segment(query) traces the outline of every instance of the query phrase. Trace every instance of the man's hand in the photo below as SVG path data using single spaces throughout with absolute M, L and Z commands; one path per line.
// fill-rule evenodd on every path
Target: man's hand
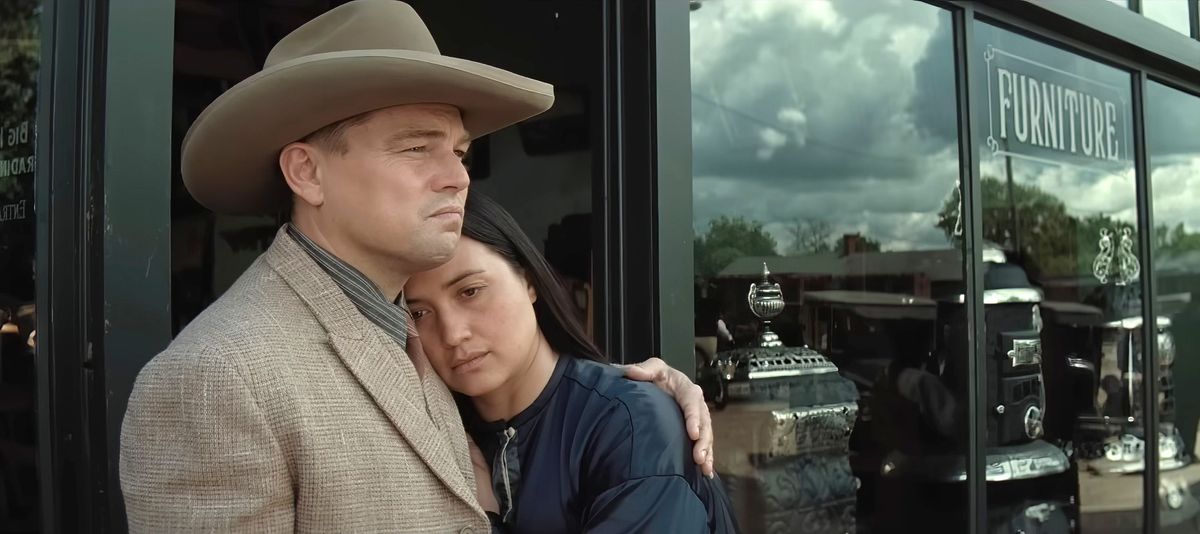
M 711 478 L 714 474 L 712 449 L 713 439 L 710 414 L 701 388 L 690 380 L 688 376 L 678 370 L 672 368 L 659 358 L 651 358 L 639 364 L 619 366 L 624 369 L 626 377 L 633 380 L 652 382 L 674 398 L 682 409 L 688 434 L 695 443 L 693 452 L 694 460 L 701 468 L 703 473 Z
M 490 468 L 480 449 L 473 440 L 468 437 L 468 442 L 471 460 L 475 477 L 477 500 L 485 512 L 491 512 L 499 514 L 499 505 L 493 489 Z

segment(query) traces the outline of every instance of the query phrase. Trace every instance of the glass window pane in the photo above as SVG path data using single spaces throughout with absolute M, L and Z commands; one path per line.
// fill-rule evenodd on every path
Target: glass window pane
M 1141 6 L 1143 15 L 1185 35 L 1191 35 L 1188 3 L 1193 0 L 1142 0 Z
M 35 102 L 40 54 L 39 26 L 40 2 L 33 0 L 0 1 L 0 532 L 37 532 L 39 528 L 39 508 L 36 461 L 35 370 L 35 270 L 36 232 L 34 212 L 34 174 Z
M 984 239 L 1002 252 L 985 262 L 985 310 L 989 464 L 1007 462 L 1014 472 L 1033 471 L 1022 481 L 988 478 L 989 513 L 994 523 L 1009 515 L 1013 522 L 1077 521 L 1083 532 L 1139 532 L 1141 522 L 1143 411 L 1140 400 L 1140 268 L 1132 139 L 1131 77 L 1128 73 L 983 23 L 976 23 L 976 76 L 986 87 L 974 112 L 979 119 Z M 1059 531 L 1041 524 L 1035 531 Z M 1045 515 L 1060 509 L 1063 518 Z
M 1159 326 L 1158 340 L 1160 379 L 1159 413 L 1167 440 L 1162 441 L 1163 449 L 1160 480 L 1160 525 L 1164 533 L 1181 525 L 1195 524 L 1197 512 L 1200 508 L 1195 487 L 1200 481 L 1200 464 L 1194 463 L 1200 414 L 1200 389 L 1188 386 L 1200 379 L 1200 360 L 1187 355 L 1200 352 L 1200 124 L 1179 117 L 1200 116 L 1200 98 L 1151 82 L 1146 93 L 1146 122 L 1155 229 L 1153 253 L 1155 258 L 1156 302 Z
M 963 257 L 957 238 L 958 147 L 952 22 L 947 11 L 917 2 L 837 2 L 806 0 L 692 1 L 691 36 L 696 294 L 696 350 L 699 379 L 714 402 L 718 471 L 728 485 L 738 518 L 745 532 L 965 532 L 965 442 L 965 337 L 939 334 L 939 303 L 956 302 L 963 291 Z M 962 321 L 962 306 L 954 304 L 945 319 Z M 764 265 L 770 270 L 769 281 L 762 285 Z

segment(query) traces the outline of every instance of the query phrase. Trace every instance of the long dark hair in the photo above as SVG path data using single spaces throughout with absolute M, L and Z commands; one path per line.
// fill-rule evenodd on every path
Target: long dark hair
M 573 304 L 554 271 L 546 260 L 508 212 L 496 202 L 485 195 L 471 191 L 466 202 L 462 235 L 481 243 L 505 259 L 531 282 L 538 296 L 534 306 L 537 322 L 550 347 L 561 355 L 569 355 L 604 362 L 609 361 L 587 337 L 572 308 Z

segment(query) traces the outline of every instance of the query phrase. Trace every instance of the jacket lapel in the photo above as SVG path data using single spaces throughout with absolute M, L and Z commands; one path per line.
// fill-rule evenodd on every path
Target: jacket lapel
M 430 417 L 428 412 L 412 402 L 411 394 L 422 395 L 421 386 L 415 379 L 416 371 L 407 357 L 390 338 L 385 339 L 384 334 L 372 332 L 361 338 L 346 337 L 330 332 L 330 339 L 335 351 L 382 411 L 434 473 L 457 495 L 469 504 L 476 503 L 474 489 L 469 486 L 457 462 L 448 436 Z
M 413 364 L 399 345 L 361 314 L 340 288 L 283 229 L 279 231 L 273 244 L 264 255 L 267 262 L 289 285 L 306 304 L 328 333 L 333 350 L 385 415 L 428 467 L 450 489 L 473 508 L 478 508 L 473 487 L 469 485 L 455 458 L 451 439 L 430 417 L 430 413 L 425 407 L 423 385 Z
M 475 479 L 466 437 L 466 431 L 462 424 L 458 409 L 449 390 L 432 369 L 427 360 L 419 337 L 415 336 L 409 339 L 408 353 L 413 360 L 420 360 L 427 370 L 422 379 L 422 385 L 429 410 L 448 437 L 454 452 L 453 456 L 458 462 L 460 470 L 467 479 L 468 486 L 472 487 L 477 483 Z

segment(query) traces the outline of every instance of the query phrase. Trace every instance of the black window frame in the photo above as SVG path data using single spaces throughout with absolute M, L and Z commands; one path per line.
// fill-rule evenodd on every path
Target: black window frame
M 38 343 L 36 359 L 39 493 L 42 531 L 56 532 L 78 528 L 78 523 L 91 522 L 94 512 L 90 489 L 95 482 L 90 467 L 86 414 L 89 396 L 82 387 L 95 377 L 83 367 L 88 341 L 89 272 L 96 266 L 90 253 L 93 241 L 86 227 L 85 212 L 93 206 L 96 177 L 87 163 L 94 138 L 94 104 L 99 89 L 92 76 L 97 58 L 95 33 L 97 6 L 76 0 L 44 0 L 42 5 L 40 65 L 37 108 L 38 136 L 36 147 L 35 192 L 37 245 L 35 268 Z
M 174 2 L 145 3 L 135 0 L 42 0 L 41 40 L 42 60 L 39 74 L 35 184 L 37 251 L 35 270 L 37 299 L 38 474 L 42 532 L 125 532 L 127 528 L 119 483 L 119 432 L 132 384 L 140 368 L 170 341 L 169 321 L 171 117 Z

